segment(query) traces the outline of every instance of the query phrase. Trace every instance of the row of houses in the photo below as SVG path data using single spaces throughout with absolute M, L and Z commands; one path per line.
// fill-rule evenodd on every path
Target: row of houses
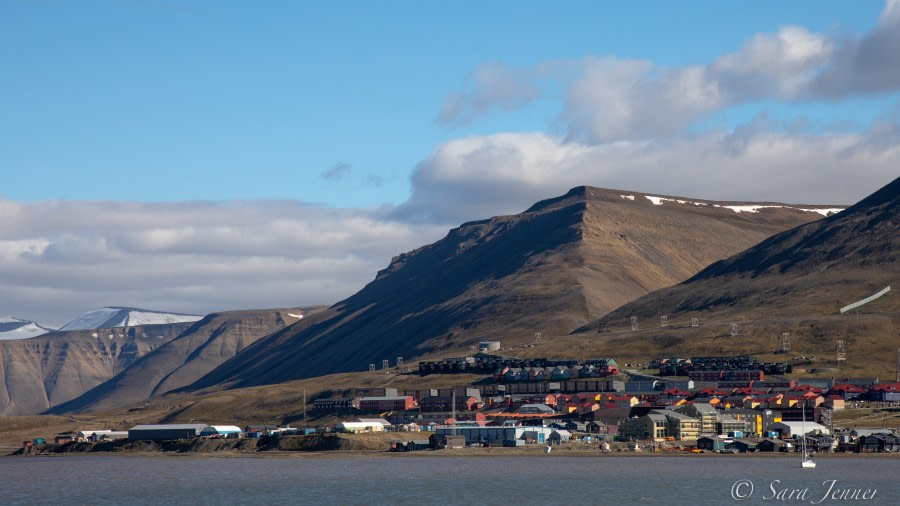
M 585 377 L 600 377 L 619 374 L 618 364 L 611 358 L 567 359 L 535 358 L 530 359 L 522 359 L 479 353 L 474 356 L 447 358 L 437 361 L 419 361 L 419 374 L 440 374 L 465 372 L 502 375 L 509 369 L 555 369 L 566 370 L 567 378 L 578 377 L 577 372 L 586 366 L 585 373 L 590 375 Z
M 762 363 L 752 356 L 744 355 L 739 356 L 695 357 L 687 359 L 672 357 L 662 357 L 652 360 L 649 365 L 652 368 L 658 368 L 660 376 L 691 376 L 691 372 L 702 373 L 700 372 L 711 373 L 707 376 L 698 373 L 696 380 L 707 381 L 709 379 L 698 379 L 704 377 L 715 378 L 714 373 L 748 373 L 755 376 L 762 380 L 765 374 L 792 374 L 792 365 L 787 363 Z

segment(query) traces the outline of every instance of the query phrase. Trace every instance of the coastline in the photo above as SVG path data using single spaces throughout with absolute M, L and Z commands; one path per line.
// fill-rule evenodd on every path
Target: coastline
M 270 448 L 266 449 L 208 448 L 193 448 L 183 443 L 165 446 L 149 444 L 130 448 L 125 447 L 100 449 L 81 442 L 79 448 L 46 448 L 41 451 L 25 454 L 19 449 L 11 453 L 0 455 L 3 458 L 29 457 L 46 458 L 73 456 L 115 456 L 161 458 L 297 458 L 312 459 L 335 458 L 368 459 L 395 458 L 470 458 L 518 457 L 537 458 L 559 457 L 574 458 L 596 458 L 605 459 L 618 457 L 633 458 L 645 458 L 652 457 L 671 458 L 678 457 L 696 459 L 744 459 L 748 458 L 790 460 L 799 458 L 799 453 L 765 452 L 754 452 L 733 454 L 712 452 L 694 453 L 687 451 L 619 451 L 601 452 L 598 447 L 577 444 L 553 446 L 551 453 L 546 453 L 543 445 L 513 448 L 505 447 L 485 447 L 410 451 L 390 451 L 386 449 L 334 449 L 326 450 Z M 899 458 L 899 453 L 818 453 L 816 460 L 848 459 Z

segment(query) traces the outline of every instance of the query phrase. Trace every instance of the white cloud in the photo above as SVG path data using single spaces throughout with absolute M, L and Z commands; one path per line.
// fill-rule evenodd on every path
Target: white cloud
M 559 116 L 568 126 L 568 138 L 593 143 L 656 138 L 661 135 L 679 134 L 687 127 L 705 119 L 710 113 L 736 105 L 765 101 L 809 102 L 842 100 L 870 94 L 892 94 L 900 91 L 900 9 L 896 0 L 889 0 L 878 23 L 871 32 L 858 37 L 844 37 L 815 33 L 798 26 L 783 26 L 777 32 L 757 34 L 736 51 L 724 54 L 706 65 L 667 67 L 645 60 L 590 56 L 577 61 L 551 61 L 524 69 L 508 68 L 497 62 L 478 67 L 473 74 L 492 76 L 484 79 L 473 78 L 467 91 L 448 94 L 440 120 L 467 123 L 479 116 L 497 110 L 524 107 L 539 97 L 542 80 L 554 78 L 566 88 L 565 105 Z
M 900 159 L 900 143 L 890 141 L 900 137 L 900 122 L 885 118 L 864 133 L 818 133 L 779 132 L 750 126 L 731 132 L 711 132 L 647 141 L 622 141 L 598 144 L 581 143 L 543 134 L 502 134 L 451 141 L 441 145 L 416 169 L 414 195 L 397 211 L 401 217 L 427 217 L 444 223 L 484 218 L 491 215 L 519 213 L 537 200 L 562 194 L 572 187 L 582 185 L 706 199 L 749 201 L 777 201 L 796 204 L 851 204 L 894 179 Z
M 59 326 L 82 312 L 106 305 L 120 305 L 202 314 L 217 310 L 332 303 L 354 293 L 395 255 L 434 240 L 446 233 L 446 226 L 413 225 L 384 219 L 382 209 L 337 210 L 284 201 L 197 202 L 160 204 L 125 202 L 41 202 L 30 204 L 0 200 L 0 302 L 0 312 Z
M 796 204 L 851 204 L 895 178 L 900 160 L 900 114 L 887 114 L 862 132 L 826 131 L 803 125 L 803 120 L 781 122 L 763 113 L 753 121 L 726 131 L 691 132 L 690 128 L 714 112 L 756 101 L 837 101 L 869 94 L 895 95 L 900 89 L 900 0 L 889 0 L 875 29 L 857 38 L 816 34 L 800 27 L 786 26 L 773 33 L 756 35 L 736 50 L 706 64 L 664 68 L 651 61 L 590 56 L 581 59 L 544 62 L 527 69 L 512 68 L 495 61 L 478 66 L 467 78 L 462 91 L 446 96 L 438 121 L 461 126 L 487 113 L 524 107 L 539 98 L 548 78 L 561 83 L 566 91 L 558 112 L 567 129 L 566 136 L 541 133 L 504 133 L 445 141 L 413 170 L 411 199 L 398 206 L 373 209 L 332 209 L 288 201 L 248 201 L 164 203 L 47 201 L 28 204 L 0 199 L 0 312 L 59 326 L 84 311 L 110 304 L 194 313 L 232 309 L 332 303 L 355 292 L 395 255 L 434 241 L 459 222 L 522 211 L 537 201 L 562 194 L 573 186 L 589 185 L 654 194 L 737 201 L 779 201 Z M 336 182 L 353 174 L 353 166 L 339 162 L 320 175 Z M 365 184 L 380 185 L 378 178 L 365 177 Z
M 441 123 L 463 125 L 493 109 L 513 109 L 523 106 L 539 96 L 538 84 L 534 78 L 538 76 L 533 71 L 510 68 L 499 62 L 489 62 L 477 66 L 466 80 L 466 91 L 454 92 L 447 95 L 438 119 Z

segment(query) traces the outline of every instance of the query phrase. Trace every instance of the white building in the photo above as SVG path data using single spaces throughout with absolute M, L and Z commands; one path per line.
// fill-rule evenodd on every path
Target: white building
M 805 431 L 805 434 L 818 433 L 829 435 L 830 433 L 828 428 L 820 424 L 812 422 L 790 421 L 786 422 L 782 421 L 770 425 L 765 429 L 768 431 L 775 431 L 780 432 L 783 437 L 794 437 L 799 435 Z
M 520 440 L 528 442 L 542 444 L 546 442 L 555 429 L 547 427 L 530 426 L 498 427 L 456 426 L 437 428 L 436 435 L 459 435 L 466 436 L 466 444 L 481 442 L 499 445 L 507 441 L 513 441 Z
M 336 431 L 341 432 L 355 433 L 368 432 L 379 432 L 384 431 L 384 426 L 381 422 L 371 421 L 367 421 L 363 422 L 342 422 L 336 425 Z
M 242 431 L 239 427 L 231 425 L 210 425 L 200 430 L 200 437 L 238 438 L 242 437 Z

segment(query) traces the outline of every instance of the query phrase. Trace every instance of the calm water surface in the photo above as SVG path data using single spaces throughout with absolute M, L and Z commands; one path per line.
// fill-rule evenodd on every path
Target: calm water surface
M 751 503 L 786 504 L 900 504 L 900 458 L 821 458 L 815 470 L 801 470 L 796 458 L 728 456 L 642 457 L 612 456 L 561 457 L 549 455 L 522 457 L 439 457 L 402 455 L 351 458 L 337 457 L 292 457 L 288 458 L 129 456 L 82 456 L 22 457 L 0 458 L 0 504 L 473 504 L 679 504 L 689 502 L 704 504 L 733 503 L 733 493 Z M 845 488 L 877 490 L 873 499 L 842 500 L 823 498 L 835 479 L 832 495 Z

